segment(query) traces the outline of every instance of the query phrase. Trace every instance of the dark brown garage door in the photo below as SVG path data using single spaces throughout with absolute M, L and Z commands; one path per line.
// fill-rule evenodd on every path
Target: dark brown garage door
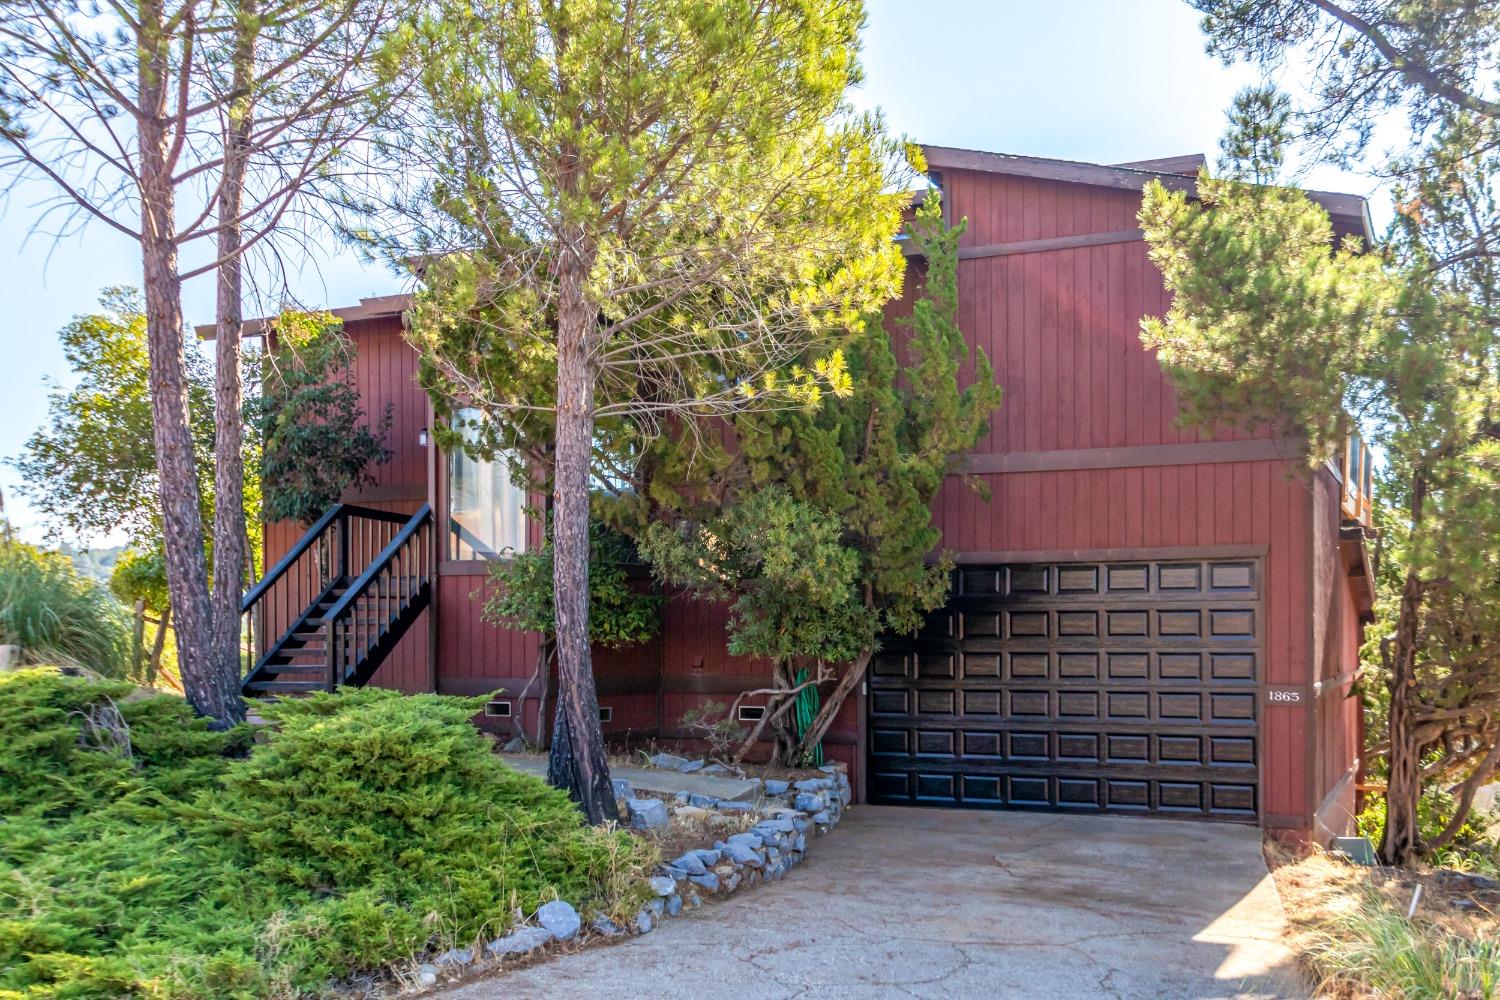
M 1262 627 L 1260 566 L 1254 559 L 962 566 L 955 573 L 953 599 L 915 635 L 887 640 L 870 667 L 868 747 L 871 801 L 900 804 L 1144 813 L 1254 822 L 1258 815 L 1258 688 Z

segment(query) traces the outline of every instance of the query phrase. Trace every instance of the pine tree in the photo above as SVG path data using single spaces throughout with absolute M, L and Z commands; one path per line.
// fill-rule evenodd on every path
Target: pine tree
M 900 289 L 900 195 L 891 185 L 896 150 L 878 117 L 853 114 L 843 95 L 861 76 L 856 56 L 864 7 L 844 0 L 491 0 L 437 4 L 410 39 L 425 103 L 395 108 L 412 116 L 393 125 L 405 175 L 422 182 L 404 206 L 417 216 L 415 240 L 391 236 L 402 259 L 420 258 L 424 285 L 411 317 L 410 338 L 422 354 L 422 380 L 443 415 L 461 402 L 482 411 L 477 449 L 516 448 L 540 486 L 550 491 L 558 677 L 570 766 L 550 769 L 551 782 L 568 787 L 591 823 L 616 818 L 589 654 L 588 562 L 591 478 L 601 441 L 623 443 L 752 409 L 813 403 L 848 386 L 833 341 Z
M 1475 792 L 1500 765 L 1500 649 L 1492 639 L 1500 625 L 1500 489 L 1500 339 L 1486 303 L 1500 293 L 1500 273 L 1484 258 L 1457 271 L 1438 267 L 1431 237 L 1449 225 L 1455 242 L 1466 242 L 1483 178 L 1500 165 L 1492 156 L 1479 171 L 1468 154 L 1451 159 L 1439 149 L 1415 175 L 1423 180 L 1405 195 L 1405 220 L 1385 255 L 1335 247 L 1327 214 L 1299 192 L 1200 176 L 1197 202 L 1150 185 L 1140 214 L 1152 255 L 1175 298 L 1166 317 L 1144 321 L 1143 339 L 1172 373 L 1189 423 L 1277 420 L 1305 440 L 1314 463 L 1335 452 L 1357 421 L 1388 464 L 1377 491 L 1383 529 L 1379 627 L 1365 657 L 1385 684 L 1375 686 L 1384 702 L 1385 750 L 1374 752 L 1386 775 L 1383 859 L 1401 865 L 1452 839 L 1464 824 Z M 1444 827 L 1425 840 L 1418 821 L 1418 804 L 1428 789 L 1452 789 L 1457 795 Z
M 1500 289 L 1500 207 L 1493 178 L 1500 175 L 1500 81 L 1494 69 L 1500 17 L 1497 0 L 1287 0 L 1275 3 L 1190 0 L 1200 10 L 1211 53 L 1260 66 L 1263 84 L 1236 106 L 1225 145 L 1232 179 L 1270 181 L 1250 160 L 1277 167 L 1286 148 L 1340 166 L 1360 165 L 1391 181 L 1396 220 L 1379 255 L 1334 248 L 1326 216 L 1293 191 L 1202 180 L 1197 206 L 1152 189 L 1143 208 L 1143 222 L 1176 302 L 1163 323 L 1146 325 L 1146 342 L 1160 349 L 1195 422 L 1218 415 L 1281 419 L 1306 434 L 1313 459 L 1329 453 L 1355 423 L 1387 461 L 1377 485 L 1379 622 L 1364 657 L 1375 707 L 1366 719 L 1386 747 L 1365 752 L 1377 777 L 1386 777 L 1382 857 L 1403 864 L 1459 836 L 1477 788 L 1500 768 L 1500 664 L 1491 639 L 1500 623 L 1495 476 L 1500 427 L 1495 301 Z M 1417 805 L 1426 796 L 1447 823 L 1423 832 Z M 1390 124 L 1405 125 L 1384 152 L 1373 141 Z M 1276 95 L 1272 81 L 1299 80 L 1290 96 Z

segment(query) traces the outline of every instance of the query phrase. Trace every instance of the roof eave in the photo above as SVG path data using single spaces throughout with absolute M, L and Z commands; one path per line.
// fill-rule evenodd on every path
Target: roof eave
M 362 297 L 357 305 L 326 310 L 346 323 L 382 318 L 401 314 L 411 307 L 412 295 L 403 293 L 376 297 Z M 241 324 L 241 337 L 262 336 L 275 316 L 248 319 Z M 217 333 L 217 324 L 204 324 L 193 327 L 199 339 L 214 340 Z
M 928 165 L 933 171 L 965 170 L 1054 181 L 1138 192 L 1151 180 L 1156 180 L 1169 190 L 1196 193 L 1197 176 L 1144 168 L 1145 164 L 1160 163 L 1178 170 L 1187 157 L 1176 157 L 1158 161 L 1142 161 L 1138 164 L 1110 165 L 971 150 L 952 147 L 923 145 L 922 149 Z M 1305 190 L 1304 194 L 1324 208 L 1339 229 L 1359 233 L 1369 248 L 1375 244 L 1367 200 L 1362 196 L 1348 193 Z

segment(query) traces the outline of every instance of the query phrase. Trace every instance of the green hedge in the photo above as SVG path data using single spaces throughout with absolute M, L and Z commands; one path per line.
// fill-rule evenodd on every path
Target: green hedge
M 515 915 L 553 897 L 620 915 L 639 905 L 652 855 L 628 834 L 586 827 L 565 795 L 503 765 L 469 723 L 475 701 L 365 689 L 265 706 L 272 727 L 249 754 L 247 730 L 212 734 L 177 698 L 135 696 L 125 684 L 91 682 L 33 669 L 0 678 L 0 860 L 0 996 L 259 997 L 317 992 L 334 980 L 504 931 Z

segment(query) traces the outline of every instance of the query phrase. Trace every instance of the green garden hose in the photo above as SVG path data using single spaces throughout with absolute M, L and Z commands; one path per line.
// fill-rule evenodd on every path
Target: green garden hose
M 798 692 L 793 709 L 795 731 L 799 741 L 811 727 L 818 713 L 820 698 L 815 685 L 809 685 Z M 811 749 L 812 764 L 821 766 L 824 761 L 821 740 Z M 808 673 L 805 668 L 798 671 L 794 683 L 800 685 L 806 682 Z

